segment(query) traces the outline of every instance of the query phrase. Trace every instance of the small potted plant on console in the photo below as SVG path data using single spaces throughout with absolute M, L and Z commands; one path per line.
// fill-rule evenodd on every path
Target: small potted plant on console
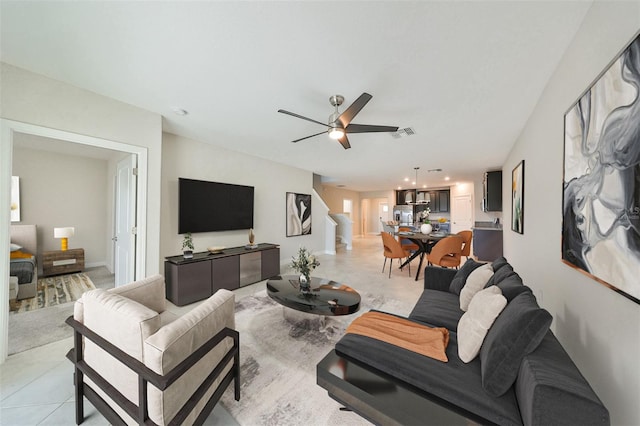
M 186 260 L 187 259 L 193 258 L 194 245 L 193 244 L 192 236 L 190 232 L 188 232 L 184 234 L 184 238 L 182 244 L 183 256 Z

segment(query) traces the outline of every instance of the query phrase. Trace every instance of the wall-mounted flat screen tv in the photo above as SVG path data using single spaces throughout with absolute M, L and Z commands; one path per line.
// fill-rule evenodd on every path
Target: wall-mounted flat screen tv
M 179 177 L 179 223 L 178 230 L 179 234 L 217 231 L 238 230 L 253 228 L 254 194 L 254 187 L 189 179 Z

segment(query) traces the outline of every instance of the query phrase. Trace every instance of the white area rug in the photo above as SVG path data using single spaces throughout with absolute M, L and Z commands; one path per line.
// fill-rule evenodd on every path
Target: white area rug
M 233 398 L 232 385 L 221 399 L 224 406 L 241 425 L 364 425 L 370 423 L 353 412 L 340 411 L 340 405 L 328 396 L 327 392 L 316 384 L 316 365 L 335 345 L 349 323 L 359 315 L 371 309 L 377 309 L 390 312 L 408 312 L 411 307 L 407 303 L 362 293 L 361 310 L 357 313 L 349 316 L 327 317 L 324 328 L 318 329 L 318 321 L 312 316 L 295 324 L 289 323 L 283 316 L 283 307 L 268 297 L 263 290 L 253 296 L 248 296 L 236 302 L 236 327 L 240 334 L 241 380 L 241 399 L 237 403 Z

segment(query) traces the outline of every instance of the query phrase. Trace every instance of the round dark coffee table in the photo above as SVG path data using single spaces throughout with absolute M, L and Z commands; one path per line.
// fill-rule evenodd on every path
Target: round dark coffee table
M 361 298 L 358 292 L 347 286 L 324 278 L 311 277 L 310 289 L 309 293 L 303 293 L 300 289 L 299 276 L 285 275 L 269 279 L 267 283 L 267 293 L 274 300 L 285 307 L 301 312 L 325 316 L 333 316 L 353 314 L 359 310 Z

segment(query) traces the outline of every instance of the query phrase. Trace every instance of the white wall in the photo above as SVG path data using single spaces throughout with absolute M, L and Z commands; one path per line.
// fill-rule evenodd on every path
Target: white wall
M 146 252 L 145 266 L 147 275 L 159 272 L 160 230 L 161 140 L 162 125 L 161 116 L 103 96 L 0 62 L 0 118 L 86 136 L 98 138 L 146 148 L 146 178 L 147 184 L 145 196 L 147 211 L 144 245 Z M 3 192 L 9 185 L 12 168 L 10 161 L 12 155 L 11 132 L 3 123 L 0 145 L 1 168 L 0 175 Z M 8 303 L 0 303 L 0 362 L 4 361 L 7 351 Z M 8 288 L 8 255 L 0 268 L 0 288 Z M 4 225 L 0 225 L 0 242 L 8 242 L 9 226 L 8 215 L 1 214 Z M 2 197 L 3 211 L 9 212 L 9 196 Z M 1 296 L 0 302 L 5 301 L 5 296 Z
M 4 63 L 0 63 L 0 113 L 3 118 L 65 131 L 148 148 L 147 229 L 146 247 L 147 251 L 146 268 L 147 275 L 159 272 L 158 266 L 160 233 L 160 182 L 162 121 L 160 115 L 42 76 Z
M 521 160 L 525 160 L 524 235 L 511 231 L 508 224 L 511 219 L 510 206 L 504 210 L 506 223 L 504 233 L 505 255 L 527 284 L 533 288 L 541 305 L 550 311 L 554 318 L 552 329 L 565 348 L 611 413 L 611 423 L 615 425 L 640 425 L 640 368 L 637 363 L 640 356 L 640 306 L 561 262 L 561 247 L 564 114 L 590 84 L 609 64 L 640 28 L 640 2 L 595 2 L 541 97 L 529 120 L 515 144 L 503 167 L 503 200 L 510 200 L 511 171 Z
M 254 231 L 257 243 L 272 243 L 280 245 L 281 263 L 288 263 L 302 245 L 315 252 L 324 251 L 326 209 L 319 199 L 313 195 L 312 182 L 313 178 L 310 172 L 217 147 L 212 145 L 165 133 L 163 137 L 161 243 L 161 257 L 181 254 L 182 236 L 178 234 L 178 178 L 182 177 L 242 185 L 254 186 Z M 285 206 L 286 192 L 312 194 L 312 235 L 286 237 Z M 192 234 L 196 251 L 205 251 L 208 246 L 241 246 L 248 243 L 248 230 L 200 233 Z
M 43 251 L 60 250 L 60 240 L 53 237 L 53 227 L 71 226 L 75 228 L 75 235 L 69 239 L 69 248 L 83 248 L 85 252 L 85 263 L 87 267 L 106 264 L 105 230 L 107 226 L 107 195 L 105 191 L 108 181 L 106 160 L 75 156 L 32 149 L 13 148 L 13 174 L 20 177 L 21 201 L 21 224 L 35 224 L 38 228 L 39 256 Z

